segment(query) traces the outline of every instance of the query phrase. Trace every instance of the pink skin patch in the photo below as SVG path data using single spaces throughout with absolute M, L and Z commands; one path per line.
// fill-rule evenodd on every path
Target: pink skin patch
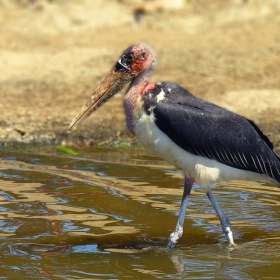
M 149 90 L 154 90 L 155 89 L 155 85 L 151 83 L 148 82 L 145 86 L 141 91 L 141 95 L 143 95 Z
M 194 181 L 194 179 L 192 178 L 185 177 L 185 182 L 190 185 L 193 185 Z
M 133 60 L 133 63 L 131 67 L 131 71 L 132 73 L 137 75 L 144 69 L 145 65 L 145 60 L 143 59 L 146 59 L 146 54 L 142 56 L 142 59 L 137 59 Z M 138 50 L 134 50 L 133 53 L 134 58 L 138 58 L 139 54 L 139 51 Z

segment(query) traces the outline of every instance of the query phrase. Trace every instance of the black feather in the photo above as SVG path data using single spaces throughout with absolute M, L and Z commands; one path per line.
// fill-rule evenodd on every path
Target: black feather
M 147 114 L 154 114 L 156 125 L 172 140 L 183 149 L 191 153 L 212 159 L 232 167 L 267 175 L 280 182 L 280 161 L 278 156 L 273 150 L 273 145 L 266 136 L 262 132 L 255 123 L 239 115 L 208 102 L 202 100 L 195 97 L 190 93 L 176 84 L 164 82 L 165 83 L 158 84 L 154 90 L 148 92 L 143 96 L 144 108 Z M 156 96 L 163 90 L 165 93 L 165 98 L 157 103 Z

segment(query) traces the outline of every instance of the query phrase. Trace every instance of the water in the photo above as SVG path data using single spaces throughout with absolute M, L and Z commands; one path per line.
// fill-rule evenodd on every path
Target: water
M 15 146 L 11 148 L 6 146 L 0 153 L 0 279 L 199 279 L 280 279 L 280 189 L 267 184 L 251 182 L 236 182 L 224 183 L 213 188 L 213 192 L 231 221 L 237 248 L 231 249 L 226 242 L 216 215 L 205 194 L 196 185 L 190 196 L 183 236 L 174 249 L 166 249 L 168 237 L 176 224 L 182 192 L 183 179 L 180 173 L 163 161 L 148 154 L 140 148 L 90 148 L 78 150 L 78 156 L 73 157 L 55 150 L 55 147 L 31 147 Z

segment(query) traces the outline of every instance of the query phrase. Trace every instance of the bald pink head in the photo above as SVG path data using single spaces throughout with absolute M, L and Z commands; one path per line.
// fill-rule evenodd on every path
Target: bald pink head
M 153 69 L 156 63 L 156 56 L 154 51 L 146 42 L 142 42 L 139 44 L 130 46 L 130 47 L 125 50 L 121 56 L 118 61 L 122 66 L 129 70 L 133 74 L 136 76 L 140 74 L 143 70 L 148 69 Z

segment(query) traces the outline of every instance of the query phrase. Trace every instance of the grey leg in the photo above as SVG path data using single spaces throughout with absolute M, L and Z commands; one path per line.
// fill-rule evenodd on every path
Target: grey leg
M 180 208 L 178 220 L 174 231 L 170 234 L 169 241 L 167 247 L 169 248 L 173 248 L 183 233 L 183 229 L 184 221 L 188 200 L 194 181 L 192 178 L 185 178 L 184 188 L 182 200 Z
M 232 234 L 230 222 L 226 215 L 224 213 L 217 201 L 210 189 L 209 189 L 207 193 L 207 195 L 215 210 L 221 223 L 224 234 L 225 232 L 226 237 L 230 243 L 231 245 L 235 245 L 233 238 L 233 234 Z

